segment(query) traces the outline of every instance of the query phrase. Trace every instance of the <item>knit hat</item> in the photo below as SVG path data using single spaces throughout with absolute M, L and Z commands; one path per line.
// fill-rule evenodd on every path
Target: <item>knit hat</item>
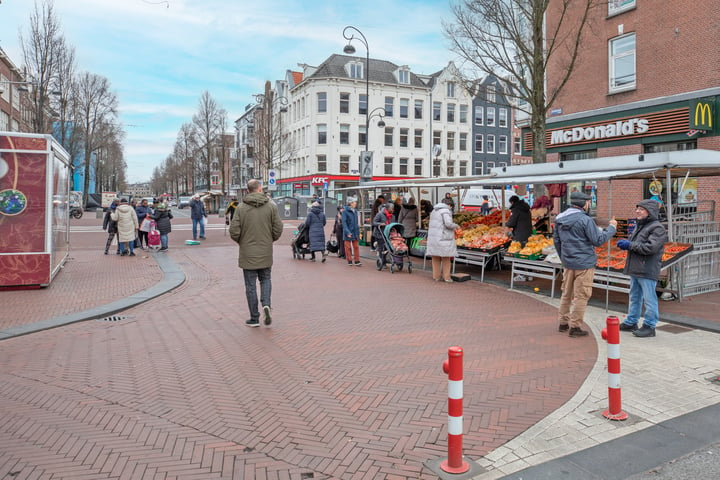
M 317 201 L 313 202 L 311 206 L 314 207 L 319 207 L 320 205 L 321 204 Z
M 355 202 L 357 202 L 357 198 L 351 196 L 347 198 L 347 203 L 349 204 Z
M 571 204 L 578 207 L 583 208 L 586 201 L 591 200 L 591 197 L 581 192 L 572 192 L 571 195 Z

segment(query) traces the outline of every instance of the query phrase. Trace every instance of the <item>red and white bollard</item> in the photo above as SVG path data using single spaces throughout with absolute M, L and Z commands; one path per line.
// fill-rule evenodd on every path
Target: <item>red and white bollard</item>
M 468 463 L 462 460 L 463 410 L 463 351 L 461 347 L 453 346 L 448 349 L 448 360 L 443 362 L 443 371 L 449 376 L 448 385 L 448 459 L 441 462 L 440 467 L 443 471 L 454 474 L 460 474 L 468 471 L 470 467 Z
M 606 328 L 602 330 L 602 338 L 607 340 L 608 348 L 608 387 L 609 409 L 603 412 L 603 416 L 611 420 L 627 420 L 628 414 L 622 411 L 621 390 L 620 346 L 620 338 L 619 321 L 617 317 L 613 316 L 608 316 L 606 320 Z

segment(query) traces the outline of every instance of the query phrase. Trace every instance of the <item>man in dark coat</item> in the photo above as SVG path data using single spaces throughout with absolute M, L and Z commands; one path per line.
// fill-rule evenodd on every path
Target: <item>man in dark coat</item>
M 316 252 L 322 252 L 322 263 L 326 261 L 327 254 L 325 250 L 326 245 L 325 234 L 326 217 L 319 202 L 315 201 L 312 205 L 305 221 L 306 227 L 308 228 L 309 244 L 309 249 L 311 253 L 310 261 L 316 261 Z
M 516 195 L 514 195 L 509 199 L 511 216 L 506 225 L 513 230 L 513 239 L 521 243 L 522 248 L 523 247 L 532 233 L 532 219 L 529 205 Z
M 200 226 L 200 239 L 205 239 L 205 219 L 207 215 L 204 204 L 199 194 L 194 194 L 189 204 L 191 211 L 192 230 L 193 236 L 193 240 L 197 240 L 197 227 Z
M 632 331 L 636 337 L 654 337 L 656 325 L 659 317 L 658 302 L 656 291 L 657 280 L 661 269 L 661 263 L 666 237 L 665 229 L 659 220 L 659 205 L 655 200 L 647 199 L 638 203 L 636 207 L 636 227 L 629 239 L 618 240 L 618 247 L 628 252 L 624 273 L 630 276 L 630 286 L 628 312 L 627 317 L 620 325 L 620 331 Z M 642 327 L 638 329 L 638 324 L 644 305 L 645 313 Z
M 238 265 L 243 271 L 247 301 L 250 312 L 251 318 L 245 322 L 248 327 L 258 327 L 260 314 L 258 308 L 258 300 L 256 286 L 259 279 L 260 285 L 260 301 L 263 309 L 265 325 L 270 325 L 272 321 L 271 312 L 271 269 L 273 262 L 273 243 L 279 239 L 283 230 L 283 225 L 276 207 L 263 193 L 262 183 L 258 180 L 250 180 L 247 185 L 248 193 L 243 199 L 241 204 L 237 207 L 229 228 L 230 237 L 239 245 Z

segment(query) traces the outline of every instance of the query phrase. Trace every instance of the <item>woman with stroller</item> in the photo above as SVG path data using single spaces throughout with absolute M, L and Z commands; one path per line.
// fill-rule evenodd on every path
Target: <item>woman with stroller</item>
M 382 231 L 384 227 L 392 222 L 394 206 L 393 202 L 388 202 L 380 207 L 378 212 L 373 219 L 372 225 L 377 244 L 376 249 L 379 255 L 383 254 L 385 250 L 385 243 Z
M 309 249 L 311 253 L 310 261 L 315 262 L 316 260 L 316 252 L 322 252 L 322 262 L 324 263 L 328 254 L 325 249 L 326 245 L 325 234 L 324 228 L 326 224 L 326 217 L 319 202 L 315 201 L 313 203 L 305 221 L 306 226 L 308 230 L 309 240 Z

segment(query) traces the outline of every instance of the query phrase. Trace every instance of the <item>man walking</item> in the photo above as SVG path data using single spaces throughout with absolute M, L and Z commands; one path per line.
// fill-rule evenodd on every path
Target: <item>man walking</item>
M 271 269 L 273 262 L 273 243 L 279 239 L 283 230 L 283 224 L 279 216 L 277 208 L 263 193 L 262 183 L 258 180 L 250 180 L 247 185 L 248 193 L 242 200 L 235 211 L 229 228 L 230 236 L 239 246 L 238 266 L 243 269 L 246 296 L 250 313 L 250 319 L 245 322 L 248 327 L 258 327 L 260 316 L 256 286 L 259 279 L 260 285 L 260 302 L 264 313 L 263 322 L 266 326 L 272 323 L 271 304 Z
M 588 332 L 580 328 L 583 321 L 587 303 L 592 293 L 592 285 L 597 257 L 594 248 L 607 242 L 616 232 L 617 223 L 614 218 L 609 221 L 609 226 L 601 231 L 587 213 L 590 207 L 591 197 L 581 192 L 572 192 L 571 197 L 571 206 L 557 216 L 554 234 L 554 244 L 563 266 L 562 294 L 559 309 L 559 332 L 569 331 L 569 337 L 579 337 L 586 336 Z
M 666 232 L 659 220 L 659 204 L 655 200 L 647 199 L 638 203 L 636 207 L 636 228 L 628 240 L 623 239 L 618 241 L 618 247 L 628 252 L 624 273 L 630 276 L 630 286 L 628 312 L 627 318 L 620 324 L 620 331 L 632 331 L 636 337 L 654 337 L 656 325 L 659 317 L 658 302 L 656 291 L 657 280 L 661 269 L 661 261 L 666 239 Z M 638 324 L 644 305 L 645 313 L 642 327 L 638 329 Z
M 194 194 L 189 204 L 191 211 L 191 213 L 193 240 L 197 240 L 197 228 L 199 223 L 200 231 L 200 239 L 205 239 L 205 219 L 207 215 L 203 201 L 200 198 L 200 194 Z

